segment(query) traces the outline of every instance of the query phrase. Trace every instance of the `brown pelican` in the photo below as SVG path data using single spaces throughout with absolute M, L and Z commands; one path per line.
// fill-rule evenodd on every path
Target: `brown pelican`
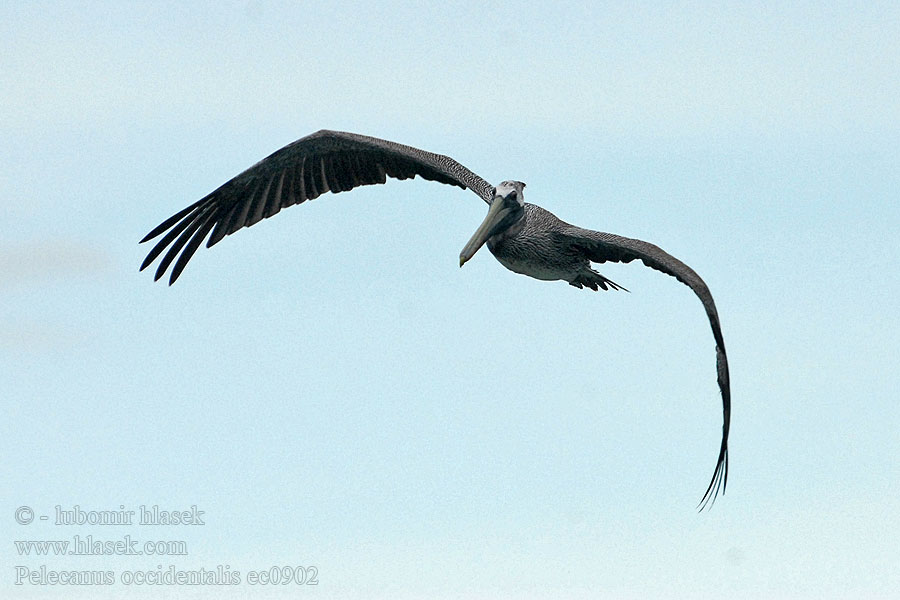
M 145 242 L 165 233 L 141 264 L 142 271 L 168 248 L 156 271 L 155 281 L 162 277 L 171 264 L 170 286 L 178 277 L 207 234 L 207 248 L 219 242 L 223 237 L 278 213 L 283 208 L 311 200 L 328 191 L 339 193 L 362 185 L 385 184 L 387 176 L 398 179 L 421 178 L 472 190 L 489 205 L 488 214 L 460 253 L 460 266 L 466 263 L 484 243 L 499 262 L 512 271 L 543 280 L 564 280 L 576 288 L 604 289 L 625 289 L 591 268 L 591 263 L 642 261 L 645 265 L 674 277 L 692 289 L 700 299 L 708 317 L 716 343 L 718 384 L 722 395 L 724 421 L 720 449 L 714 474 L 698 508 L 709 506 L 727 485 L 728 441 L 730 418 L 730 388 L 726 352 L 715 305 L 708 287 L 694 270 L 653 244 L 616 235 L 584 229 L 566 223 L 549 212 L 523 200 L 524 182 L 506 181 L 495 187 L 451 158 L 382 139 L 344 132 L 322 130 L 285 146 L 157 226 L 140 241 Z

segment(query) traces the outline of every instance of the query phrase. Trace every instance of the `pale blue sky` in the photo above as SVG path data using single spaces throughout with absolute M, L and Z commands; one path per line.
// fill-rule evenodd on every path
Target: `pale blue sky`
M 318 588 L 172 588 L 170 597 L 467 598 L 887 598 L 900 590 L 900 412 L 898 408 L 900 109 L 900 9 L 893 3 L 691 4 L 559 4 L 281 3 L 6 3 L 0 10 L 0 201 L 5 219 L 0 246 L 0 376 L 3 382 L 0 518 L 3 598 L 151 597 L 159 589 L 13 586 L 14 565 L 56 570 L 230 567 L 241 572 L 284 564 L 318 566 Z M 684 285 L 638 264 L 604 266 L 601 271 L 632 293 L 594 293 L 514 275 L 483 250 L 460 271 L 457 255 L 486 212 L 473 194 L 419 180 L 321 197 L 200 251 L 172 288 L 136 270 L 149 248 L 136 243 L 150 228 L 279 147 L 322 127 L 384 137 L 453 156 L 490 181 L 524 180 L 527 199 L 578 225 L 653 241 L 695 268 L 709 284 L 718 305 L 731 365 L 734 404 L 729 489 L 708 514 L 693 511 L 713 471 L 721 425 L 712 337 L 699 302 Z M 145 504 L 205 509 L 208 524 L 194 530 L 17 525 L 13 513 L 21 505 L 49 515 L 56 504 L 98 510 Z M 188 557 L 20 557 L 13 540 L 69 539 L 76 533 L 105 538 L 184 539 Z

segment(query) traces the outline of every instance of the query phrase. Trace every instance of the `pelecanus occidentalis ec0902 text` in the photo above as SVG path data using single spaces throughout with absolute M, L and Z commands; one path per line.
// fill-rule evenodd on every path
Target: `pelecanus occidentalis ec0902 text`
M 543 280 L 563 280 L 580 289 L 624 289 L 591 268 L 591 263 L 642 261 L 647 266 L 676 278 L 694 291 L 704 306 L 716 343 L 718 383 L 723 401 L 723 430 L 715 472 L 699 505 L 701 509 L 711 504 L 727 484 L 730 389 L 727 358 L 716 307 L 707 285 L 694 270 L 653 244 L 621 236 L 584 229 L 566 223 L 544 209 L 523 201 L 524 182 L 505 181 L 495 187 L 451 158 L 382 139 L 350 133 L 322 130 L 285 146 L 232 179 L 197 202 L 170 217 L 145 236 L 142 243 L 164 234 L 140 265 L 143 271 L 165 251 L 154 277 L 158 281 L 172 265 L 169 283 L 173 284 L 206 236 L 209 248 L 224 237 L 278 213 L 283 208 L 311 200 L 328 191 L 339 193 L 359 186 L 385 183 L 387 177 L 406 180 L 415 176 L 471 190 L 489 205 L 488 214 L 460 253 L 460 267 L 485 244 L 499 262 L 512 271 Z

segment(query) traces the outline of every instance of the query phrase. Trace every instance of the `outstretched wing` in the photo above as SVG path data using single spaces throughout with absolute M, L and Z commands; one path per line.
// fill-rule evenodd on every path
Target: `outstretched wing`
M 492 185 L 453 159 L 394 142 L 351 133 L 322 130 L 287 145 L 235 177 L 205 197 L 169 218 L 145 236 L 141 244 L 166 232 L 149 253 L 141 266 L 142 271 L 168 248 L 156 271 L 154 279 L 158 281 L 176 258 L 170 277 L 170 285 L 176 280 L 208 233 L 207 247 L 214 245 L 226 236 L 274 215 L 284 208 L 313 199 L 328 191 L 339 193 L 359 186 L 386 183 L 386 178 L 409 179 L 418 175 L 425 179 L 472 190 L 486 202 L 490 204 Z
M 702 302 L 710 323 L 716 343 L 718 383 L 723 400 L 723 430 L 719 456 L 713 477 L 698 507 L 702 509 L 711 504 L 720 491 L 724 493 L 727 482 L 728 454 L 727 447 L 730 423 L 731 398 L 727 357 L 718 315 L 713 298 L 706 284 L 694 270 L 655 245 L 642 241 L 612 234 L 593 231 L 573 226 L 567 226 L 561 232 L 561 242 L 587 257 L 592 263 L 615 262 L 627 263 L 638 258 L 647 266 L 674 277 L 692 289 Z

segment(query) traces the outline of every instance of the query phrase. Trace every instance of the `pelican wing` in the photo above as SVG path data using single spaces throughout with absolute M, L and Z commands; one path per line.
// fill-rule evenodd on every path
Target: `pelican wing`
M 401 180 L 419 177 L 472 190 L 486 202 L 490 204 L 492 185 L 453 159 L 394 142 L 351 133 L 322 130 L 285 146 L 227 182 L 210 194 L 164 221 L 142 239 L 141 244 L 166 232 L 149 253 L 141 266 L 142 271 L 168 248 L 156 271 L 154 279 L 159 280 L 176 258 L 170 277 L 170 285 L 176 280 L 208 233 L 207 247 L 214 245 L 226 236 L 274 215 L 284 208 L 313 199 L 328 191 L 339 193 L 359 186 L 385 183 L 387 176 Z
M 653 244 L 612 234 L 593 231 L 568 225 L 560 234 L 562 243 L 569 246 L 572 250 L 585 256 L 594 263 L 615 262 L 627 263 L 638 258 L 647 266 L 672 276 L 692 289 L 702 302 L 710 323 L 716 343 L 718 383 L 723 400 L 723 430 L 719 456 L 714 474 L 699 506 L 701 509 L 713 502 L 720 491 L 724 493 L 727 482 L 728 455 L 727 444 L 729 434 L 731 405 L 729 375 L 726 351 L 714 300 L 706 284 L 694 270 Z

